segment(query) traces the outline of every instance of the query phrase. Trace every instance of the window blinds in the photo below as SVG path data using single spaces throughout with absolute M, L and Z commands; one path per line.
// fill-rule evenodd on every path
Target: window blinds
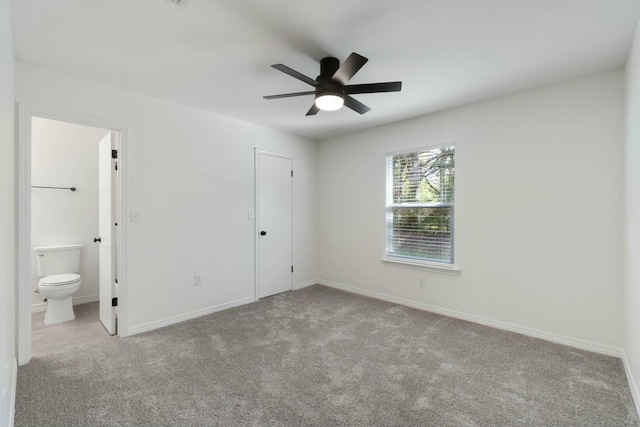
M 455 170 L 454 165 L 455 152 L 454 146 L 387 156 L 387 201 L 386 205 L 387 239 L 387 256 L 448 263 L 453 263 L 453 231 Z

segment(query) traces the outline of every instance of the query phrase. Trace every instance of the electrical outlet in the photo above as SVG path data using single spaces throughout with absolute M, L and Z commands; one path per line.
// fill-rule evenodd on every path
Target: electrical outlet
M 248 213 L 248 220 L 254 220 L 255 218 L 254 212 L 251 210 L 249 210 Z
M 196 274 L 194 277 L 194 282 L 195 286 L 198 286 L 203 284 L 202 282 L 202 278 L 200 274 Z
M 132 223 L 139 222 L 140 222 L 140 214 L 138 210 L 131 210 L 130 213 L 131 221 Z
M 419 281 L 419 288 L 426 288 L 426 279 L 424 278 L 420 278 Z

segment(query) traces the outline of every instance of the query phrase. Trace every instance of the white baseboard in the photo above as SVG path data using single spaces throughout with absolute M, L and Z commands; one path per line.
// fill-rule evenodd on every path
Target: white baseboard
M 622 354 L 622 358 L 623 364 L 628 382 L 635 406 L 637 412 L 640 418 L 640 393 L 632 371 L 625 351 L 623 350 Z
M 312 286 L 319 283 L 319 280 L 317 279 L 313 279 L 315 280 L 310 280 L 305 282 L 299 283 L 294 285 L 293 290 L 297 290 L 311 286 Z
M 255 302 L 258 301 L 254 295 L 250 297 L 244 298 L 227 303 L 222 304 L 180 315 L 175 316 L 161 320 L 147 323 L 129 328 L 126 337 L 160 328 L 209 314 L 220 311 L 239 306 Z M 296 290 L 311 286 L 317 284 L 319 280 L 312 280 L 300 283 L 294 285 L 293 289 Z
M 78 297 L 72 297 L 72 305 L 78 305 L 93 302 L 99 302 L 99 294 L 94 294 Z M 44 301 L 43 303 L 31 304 L 31 313 L 46 311 L 47 305 Z
M 318 284 L 365 296 L 403 305 L 422 310 L 431 312 L 472 322 L 537 338 L 573 347 L 601 354 L 617 357 L 622 357 L 622 349 L 615 347 L 544 331 L 478 316 L 414 301 L 385 294 L 325 280 L 319 280 Z
M 11 394 L 9 416 L 9 427 L 13 427 L 14 423 L 15 415 L 16 401 L 17 385 L 17 381 L 18 367 L 17 358 L 14 358 L 12 378 Z
M 47 305 L 45 302 L 41 302 L 43 303 L 32 304 L 31 307 L 31 313 L 35 313 L 39 312 L 46 311 Z
M 15 357 L 12 364 L 7 363 L 7 368 L 6 377 L 7 383 L 6 393 L 2 398 L 1 402 L 2 406 L 0 412 L 2 415 L 0 421 L 0 426 L 5 427 L 13 427 L 15 415 L 15 408 L 17 384 L 17 373 L 18 367 L 17 360 Z
M 150 322 L 135 326 L 129 327 L 127 332 L 127 336 L 130 336 L 164 327 L 220 311 L 231 308 L 255 302 L 256 300 L 254 296 L 252 296 L 222 304 L 171 317 L 156 321 Z

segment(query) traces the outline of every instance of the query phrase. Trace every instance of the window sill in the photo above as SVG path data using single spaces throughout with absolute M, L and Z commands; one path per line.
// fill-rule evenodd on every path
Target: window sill
M 453 275 L 459 275 L 460 271 L 459 267 L 455 265 L 443 265 L 436 263 L 432 263 L 391 258 L 383 258 L 381 261 L 385 264 L 396 267 L 400 267 L 420 270 L 424 270 L 442 274 Z

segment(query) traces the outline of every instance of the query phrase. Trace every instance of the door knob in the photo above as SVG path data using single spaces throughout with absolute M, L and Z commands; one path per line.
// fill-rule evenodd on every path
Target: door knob
M 99 237 L 95 238 L 92 240 L 95 242 L 101 242 L 101 238 Z
M 261 235 L 263 236 L 267 234 L 266 231 L 261 231 L 260 234 Z

